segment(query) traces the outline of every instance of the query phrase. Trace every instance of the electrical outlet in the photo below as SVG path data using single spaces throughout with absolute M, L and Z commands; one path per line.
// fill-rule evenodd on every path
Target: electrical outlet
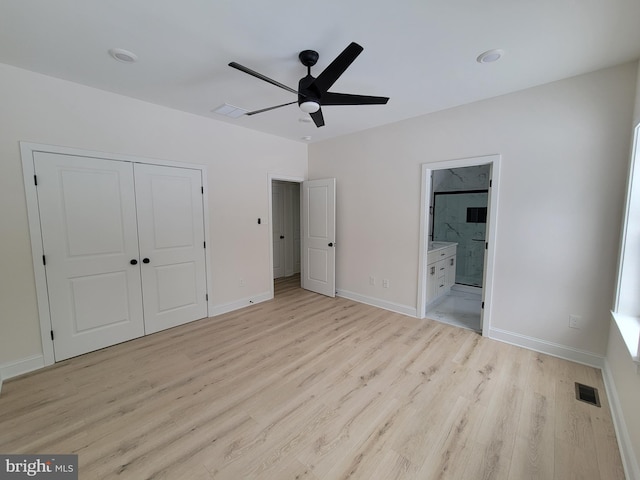
M 383 279 L 383 288 L 389 288 L 389 279 Z
M 569 326 L 570 328 L 579 329 L 581 328 L 581 317 L 577 315 L 569 315 Z
M 374 286 L 376 285 L 376 280 L 374 276 L 369 276 L 369 285 Z

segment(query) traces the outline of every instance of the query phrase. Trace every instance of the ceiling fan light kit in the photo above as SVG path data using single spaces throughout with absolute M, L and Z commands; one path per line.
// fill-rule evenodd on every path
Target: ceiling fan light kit
M 317 112 L 320 108 L 320 104 L 318 102 L 311 100 L 305 100 L 299 104 L 299 108 L 304 112 L 307 113 L 313 113 Z
M 318 77 L 312 77 L 310 68 L 317 63 L 319 56 L 318 52 L 311 50 L 303 50 L 298 56 L 302 64 L 307 67 L 307 75 L 299 81 L 298 89 L 296 90 L 235 62 L 230 62 L 229 66 L 297 95 L 299 100 L 245 113 L 248 115 L 253 115 L 297 103 L 302 111 L 309 114 L 318 128 L 325 125 L 321 106 L 346 105 L 361 105 L 386 104 L 390 98 L 384 97 L 358 95 L 332 92 L 328 91 L 331 87 L 364 49 L 358 43 L 353 42 L 332 61 Z

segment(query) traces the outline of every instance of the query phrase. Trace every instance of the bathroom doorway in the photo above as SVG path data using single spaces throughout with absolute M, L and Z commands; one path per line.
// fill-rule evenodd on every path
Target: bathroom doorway
M 421 210 L 421 244 L 418 309 L 421 318 L 429 318 L 476 331 L 488 336 L 491 302 L 491 290 L 493 274 L 493 253 L 497 208 L 497 183 L 500 155 L 454 160 L 423 165 L 423 190 Z M 432 250 L 438 245 L 456 245 L 455 270 L 455 279 L 448 284 L 444 294 L 435 297 L 428 292 L 433 290 L 434 277 L 429 275 L 428 261 L 433 260 Z

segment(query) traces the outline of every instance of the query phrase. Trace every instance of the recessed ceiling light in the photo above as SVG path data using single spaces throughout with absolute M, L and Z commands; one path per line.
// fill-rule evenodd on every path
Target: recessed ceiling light
M 306 117 L 300 117 L 298 121 L 302 123 L 311 123 L 311 119 Z
M 504 54 L 504 51 L 500 49 L 494 49 L 481 53 L 477 58 L 477 63 L 490 63 L 498 61 Z
M 124 63 L 132 63 L 136 62 L 138 58 L 137 55 L 132 52 L 123 49 L 117 48 L 109 49 L 109 53 L 114 59 Z
M 312 137 L 310 136 L 304 136 L 302 137 L 301 138 L 301 139 L 306 141 L 310 141 Z

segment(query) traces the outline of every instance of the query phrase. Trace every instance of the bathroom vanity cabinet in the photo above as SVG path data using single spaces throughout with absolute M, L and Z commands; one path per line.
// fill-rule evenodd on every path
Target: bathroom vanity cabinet
M 432 303 L 448 293 L 455 282 L 456 266 L 456 257 L 457 243 L 447 242 L 430 242 L 427 254 L 427 270 L 428 274 L 427 287 L 427 303 Z

